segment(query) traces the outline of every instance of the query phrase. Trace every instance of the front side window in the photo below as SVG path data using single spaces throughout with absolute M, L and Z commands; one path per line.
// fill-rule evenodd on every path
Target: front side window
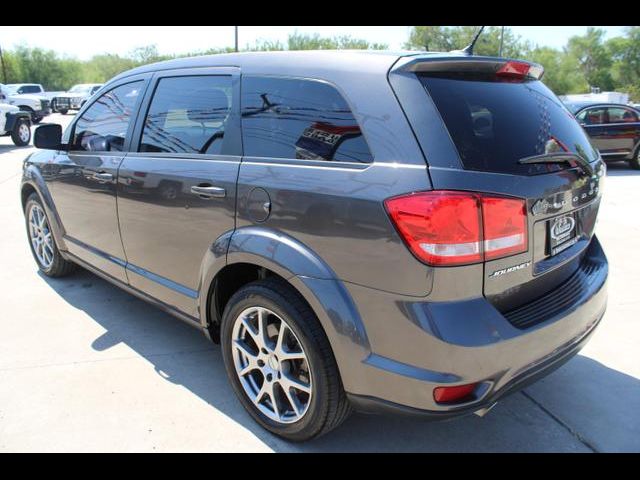
M 138 81 L 117 87 L 100 96 L 82 115 L 76 123 L 72 141 L 72 150 L 101 152 L 110 151 L 123 151 L 125 138 L 135 106 L 141 92 L 143 81 Z
M 231 94 L 232 84 L 230 76 L 210 76 L 190 76 L 162 78 L 157 86 L 146 117 L 139 152 L 147 152 L 197 154 L 221 154 L 225 128 L 231 112 Z
M 33 85 L 28 85 L 24 86 L 19 89 L 19 93 L 23 94 L 34 93 L 40 93 L 41 89 L 37 86 Z
M 336 161 L 370 163 L 373 159 L 361 130 L 349 107 L 344 99 L 334 87 L 323 82 L 313 80 L 264 77 L 244 77 L 242 87 L 242 129 L 244 154 L 248 156 L 272 158 Z
M 638 117 L 636 113 L 629 109 L 624 108 L 620 107 L 608 107 L 608 115 L 609 123 L 628 123 L 639 122 Z
M 593 108 L 587 109 L 578 114 L 577 118 L 579 122 L 585 125 L 599 125 L 603 124 L 608 123 L 607 119 L 607 115 L 606 108 L 602 107 Z

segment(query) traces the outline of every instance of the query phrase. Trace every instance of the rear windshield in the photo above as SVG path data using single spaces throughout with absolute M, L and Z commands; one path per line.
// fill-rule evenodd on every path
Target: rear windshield
M 527 175 L 542 173 L 567 168 L 567 164 L 542 164 L 520 165 L 517 160 L 538 155 L 567 151 L 578 154 L 589 161 L 595 161 L 598 155 L 583 130 L 558 98 L 540 80 L 515 83 L 500 81 L 486 81 L 446 78 L 420 75 L 421 81 L 433 100 L 440 113 L 456 147 L 465 169 Z

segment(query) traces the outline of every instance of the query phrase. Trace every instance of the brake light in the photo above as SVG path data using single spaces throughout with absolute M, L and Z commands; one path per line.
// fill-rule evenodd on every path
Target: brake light
M 471 264 L 527 251 L 527 220 L 524 200 L 492 196 L 468 192 L 444 191 L 432 191 L 415 193 L 385 200 L 385 206 L 390 217 L 407 246 L 417 258 L 427 264 L 437 266 Z
M 539 65 L 518 61 L 509 60 L 497 70 L 495 75 L 500 78 L 515 80 L 522 80 L 528 77 L 536 79 L 540 79 L 544 73 L 544 69 Z
M 508 61 L 496 72 L 496 76 L 506 77 L 523 78 L 528 74 L 530 67 L 529 63 L 514 61 Z

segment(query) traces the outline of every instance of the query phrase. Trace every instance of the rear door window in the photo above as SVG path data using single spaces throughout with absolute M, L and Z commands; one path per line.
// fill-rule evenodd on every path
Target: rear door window
M 225 127 L 231 111 L 231 77 L 220 75 L 163 77 L 158 83 L 145 120 L 139 152 L 181 153 L 186 154 L 220 154 L 223 146 Z
M 454 143 L 465 169 L 527 175 L 548 172 L 550 168 L 567 168 L 556 165 L 521 165 L 518 160 L 528 157 L 550 153 L 567 151 L 578 154 L 593 162 L 598 156 L 583 130 L 560 100 L 541 81 L 511 82 L 455 78 L 420 75 L 421 81 L 436 105 Z
M 629 123 L 638 122 L 638 117 L 636 113 L 629 109 L 621 107 L 607 107 L 609 123 Z
M 347 103 L 336 88 L 324 82 L 314 80 L 248 76 L 243 78 L 242 89 L 242 128 L 244 155 L 249 156 L 273 158 L 370 163 L 373 158 L 362 132 Z

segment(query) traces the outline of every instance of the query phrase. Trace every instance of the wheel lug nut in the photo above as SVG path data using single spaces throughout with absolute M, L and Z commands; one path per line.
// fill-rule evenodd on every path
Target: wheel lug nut
M 272 374 L 267 374 L 266 378 L 268 382 L 271 382 L 273 378 Z
M 265 365 L 264 361 L 260 360 L 257 361 L 259 367 L 263 367 Z
M 262 353 L 266 355 L 267 353 L 268 355 L 268 350 L 267 352 L 266 348 L 262 348 L 261 351 Z

